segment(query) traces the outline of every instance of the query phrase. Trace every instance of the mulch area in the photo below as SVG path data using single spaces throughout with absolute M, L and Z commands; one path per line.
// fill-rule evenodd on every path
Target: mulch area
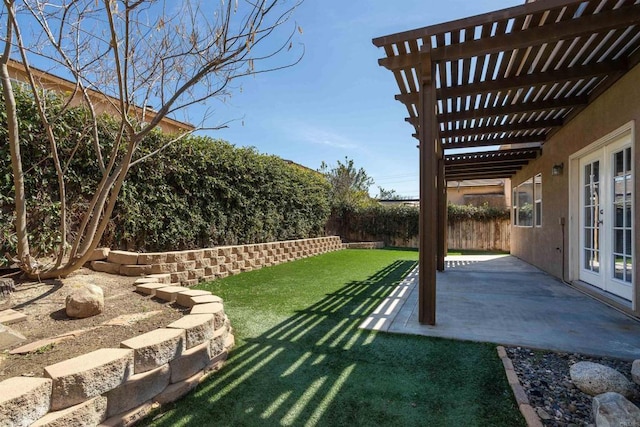
M 5 300 L 2 308 L 10 308 L 27 315 L 27 320 L 8 326 L 25 336 L 27 340 L 8 349 L 0 351 L 0 381 L 16 376 L 43 376 L 43 368 L 49 365 L 102 348 L 118 348 L 121 341 L 167 325 L 183 316 L 187 312 L 186 308 L 136 293 L 133 285 L 135 278 L 112 275 L 97 272 L 84 268 L 61 280 L 40 282 L 17 281 L 8 307 Z M 102 314 L 83 319 L 70 319 L 65 314 L 65 298 L 73 289 L 83 283 L 93 283 L 103 289 L 105 300 L 105 308 Z M 69 335 L 67 339 L 53 344 L 44 345 L 27 354 L 9 354 L 11 350 L 29 343 L 36 342 L 65 334 Z

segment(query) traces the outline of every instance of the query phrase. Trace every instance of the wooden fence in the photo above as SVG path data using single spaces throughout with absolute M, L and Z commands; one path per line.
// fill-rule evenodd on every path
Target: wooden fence
M 456 249 L 475 250 L 489 250 L 510 251 L 510 222 L 507 218 L 503 220 L 494 220 L 483 222 L 469 220 L 465 221 L 460 221 L 453 223 L 449 223 L 447 229 L 447 238 L 448 248 Z
M 510 251 L 510 219 L 496 219 L 487 221 L 479 221 L 469 220 L 449 222 L 447 229 L 447 248 L 452 249 L 474 250 Z M 328 233 L 340 235 L 343 240 L 348 242 L 365 241 L 382 241 L 388 246 L 414 248 L 419 247 L 418 235 L 406 236 L 402 237 L 385 235 L 371 235 L 351 230 L 334 219 L 327 228 Z

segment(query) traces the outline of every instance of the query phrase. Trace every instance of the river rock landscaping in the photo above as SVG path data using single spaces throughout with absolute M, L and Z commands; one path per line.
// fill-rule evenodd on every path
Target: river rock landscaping
M 559 353 L 548 351 L 535 350 L 521 347 L 506 347 L 507 354 L 512 361 L 516 372 L 533 408 L 544 426 L 564 426 L 568 427 L 587 426 L 594 426 L 595 422 L 592 413 L 592 396 L 581 391 L 571 380 L 570 367 L 579 362 L 593 362 L 615 369 L 631 381 L 632 362 L 608 357 L 594 357 L 572 353 Z M 636 384 L 635 393 L 628 399 L 636 406 L 640 405 L 640 393 Z

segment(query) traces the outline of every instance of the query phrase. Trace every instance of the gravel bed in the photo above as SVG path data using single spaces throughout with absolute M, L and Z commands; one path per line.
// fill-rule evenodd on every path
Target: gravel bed
M 593 418 L 591 414 L 592 398 L 575 387 L 571 381 L 569 371 L 572 365 L 580 361 L 588 361 L 608 366 L 617 370 L 624 375 L 631 381 L 631 368 L 632 362 L 608 357 L 593 357 L 572 353 L 559 353 L 535 350 L 519 347 L 507 347 L 506 351 L 514 366 L 515 370 L 532 406 L 545 426 L 564 426 L 568 427 L 587 426 L 593 426 Z M 635 404 L 640 406 L 640 400 L 637 393 L 636 398 L 631 400 Z

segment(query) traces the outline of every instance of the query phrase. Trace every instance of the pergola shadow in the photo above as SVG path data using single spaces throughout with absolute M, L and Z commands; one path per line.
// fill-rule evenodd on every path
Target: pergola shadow
M 574 289 L 555 278 L 512 256 L 471 256 L 447 257 L 447 272 L 438 273 L 437 307 L 438 315 L 435 326 L 419 324 L 417 312 L 418 296 L 417 284 L 418 270 L 414 270 L 374 311 L 360 327 L 373 330 L 521 346 L 565 352 L 574 352 L 598 356 L 608 356 L 634 360 L 640 352 L 640 322 Z
M 365 280 L 348 284 L 254 338 L 247 339 L 245 344 L 232 352 L 225 368 L 177 405 L 176 409 L 157 419 L 157 423 L 163 425 L 364 425 L 375 421 L 379 425 L 395 425 L 400 419 L 406 425 L 423 425 L 425 419 L 433 420 L 433 425 L 450 425 L 452 414 L 486 422 L 498 411 L 505 414 L 505 425 L 517 425 L 521 422 L 511 402 L 498 390 L 493 397 L 482 394 L 482 399 L 491 402 L 491 408 L 466 402 L 446 402 L 442 400 L 461 369 L 476 369 L 476 358 L 490 358 L 496 351 L 489 346 L 480 346 L 456 365 L 457 358 L 463 358 L 457 345 L 445 340 L 425 340 L 419 337 L 405 338 L 358 329 L 359 324 L 416 266 L 416 261 L 397 261 Z M 484 366 L 469 383 L 468 387 L 475 390 L 482 388 L 482 384 L 500 384 L 502 372 L 494 366 Z

